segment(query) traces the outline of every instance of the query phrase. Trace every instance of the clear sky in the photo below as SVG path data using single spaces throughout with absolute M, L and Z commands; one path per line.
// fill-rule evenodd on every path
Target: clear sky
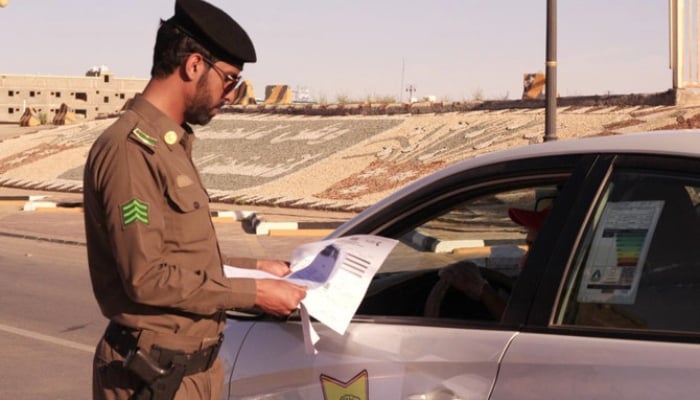
M 259 62 L 245 66 L 243 76 L 251 81 L 259 97 L 267 84 L 289 84 L 293 89 L 306 87 L 317 100 L 336 101 L 339 96 L 354 99 L 385 96 L 407 101 L 406 87 L 414 85 L 416 97 L 435 96 L 438 100 L 517 99 L 522 95 L 523 72 L 545 72 L 546 50 L 546 0 L 264 0 L 258 1 L 210 0 L 226 11 L 246 29 L 256 45 Z M 118 77 L 148 78 L 155 34 L 159 20 L 173 16 L 174 0 L 9 0 L 7 6 L 0 9 L 0 74 L 28 74 L 82 76 L 93 66 L 105 65 Z M 668 0 L 559 0 L 558 5 L 558 92 L 563 96 L 662 92 L 672 87 L 672 74 L 669 68 Z

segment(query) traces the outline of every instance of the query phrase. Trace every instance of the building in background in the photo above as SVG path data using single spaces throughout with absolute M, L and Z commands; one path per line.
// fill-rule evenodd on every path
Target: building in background
M 47 121 L 51 121 L 55 113 L 59 112 L 63 103 L 74 113 L 81 118 L 92 119 L 117 113 L 122 109 L 126 102 L 144 89 L 148 79 L 116 78 L 105 65 L 89 69 L 84 77 L 21 75 L 0 74 L 0 123 L 19 123 L 22 116 L 27 108 L 38 114 L 44 114 Z

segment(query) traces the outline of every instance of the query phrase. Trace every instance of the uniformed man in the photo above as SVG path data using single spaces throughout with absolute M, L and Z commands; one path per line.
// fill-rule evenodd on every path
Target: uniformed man
M 282 261 L 225 258 L 221 253 L 210 216 L 207 195 L 191 157 L 194 134 L 188 124 L 207 124 L 225 102 L 230 102 L 244 63 L 257 61 L 254 46 L 245 31 L 223 11 L 201 0 L 176 0 L 174 17 L 161 22 L 157 35 L 150 80 L 142 94 L 136 97 L 122 116 L 97 139 L 90 151 L 85 165 L 84 186 L 85 221 L 89 266 L 94 293 L 102 312 L 110 321 L 104 336 L 97 345 L 93 368 L 93 398 L 98 399 L 118 399 L 135 398 L 220 399 L 223 381 L 223 368 L 217 356 L 227 309 L 257 307 L 273 315 L 288 315 L 307 294 L 304 288 L 279 280 L 230 279 L 223 276 L 222 263 L 261 269 L 279 276 L 289 273 L 289 265 Z

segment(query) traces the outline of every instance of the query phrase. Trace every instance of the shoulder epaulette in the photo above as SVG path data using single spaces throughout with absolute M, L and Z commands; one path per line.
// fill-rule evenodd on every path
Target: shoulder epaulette
M 151 136 L 138 127 L 136 127 L 130 132 L 129 136 L 132 140 L 141 145 L 148 150 L 153 153 L 156 149 L 158 144 L 158 139 Z
M 152 147 L 156 147 L 158 140 L 148 135 L 139 128 L 136 128 L 132 130 L 132 134 L 139 140 L 143 143 Z

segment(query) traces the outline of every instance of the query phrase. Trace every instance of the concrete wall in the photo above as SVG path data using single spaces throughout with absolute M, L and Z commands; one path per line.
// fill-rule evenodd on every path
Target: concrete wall
M 39 114 L 46 114 L 47 121 L 50 123 L 64 102 L 72 111 L 80 117 L 87 119 L 94 119 L 101 115 L 107 115 L 119 112 L 127 100 L 143 90 L 148 80 L 144 79 L 133 79 L 115 78 L 113 74 L 108 73 L 98 76 L 75 77 L 15 75 L 0 74 L 0 122 L 18 123 L 26 107 L 31 107 Z

